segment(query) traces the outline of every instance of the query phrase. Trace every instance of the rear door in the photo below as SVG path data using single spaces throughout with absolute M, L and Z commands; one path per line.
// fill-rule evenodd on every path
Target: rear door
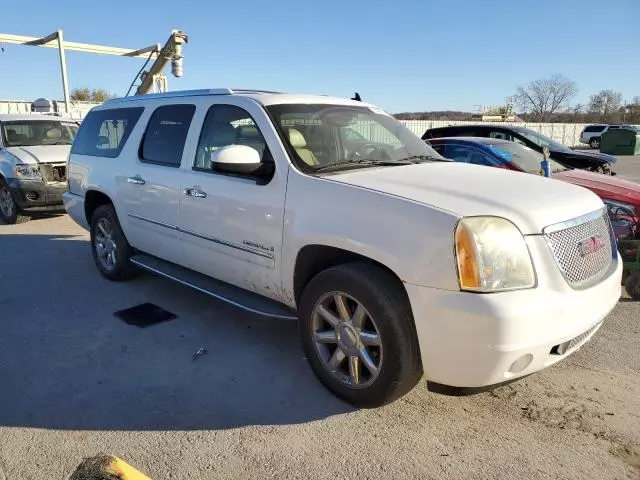
M 184 264 L 184 258 L 180 234 L 178 230 L 180 204 L 182 197 L 179 172 L 186 139 L 195 111 L 195 105 L 186 103 L 158 106 L 152 110 L 140 141 L 129 153 L 126 174 L 119 177 L 118 186 L 119 195 L 126 211 L 128 227 L 126 233 L 131 244 L 137 249 L 175 263 Z

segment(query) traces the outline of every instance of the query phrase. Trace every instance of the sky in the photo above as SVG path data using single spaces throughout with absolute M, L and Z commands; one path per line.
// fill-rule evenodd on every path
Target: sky
M 0 6 L 0 33 L 43 36 L 62 28 L 66 40 L 136 49 L 166 41 L 172 29 L 180 29 L 190 36 L 184 51 L 184 77 L 175 78 L 166 70 L 170 90 L 222 87 L 250 88 L 349 97 L 357 90 L 363 99 L 394 113 L 409 111 L 448 110 L 472 111 L 475 105 L 501 105 L 520 85 L 558 73 L 578 82 L 579 92 L 573 103 L 587 103 L 589 95 L 606 88 L 621 91 L 625 100 L 640 95 L 640 0 L 438 0 L 295 0 L 225 2 L 196 0 L 142 2 L 113 0 L 108 2 L 31 0 Z M 55 49 L 8 44 L 0 54 L 0 99 L 63 99 L 58 53 Z M 103 88 L 117 95 L 124 95 L 145 60 L 74 52 L 66 52 L 70 87 Z

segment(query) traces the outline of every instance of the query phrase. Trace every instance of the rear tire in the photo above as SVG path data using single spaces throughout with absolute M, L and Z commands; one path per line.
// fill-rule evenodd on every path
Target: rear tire
M 596 137 L 589 140 L 589 146 L 593 149 L 599 149 L 600 147 L 600 138 L 598 137 Z
M 134 276 L 137 270 L 130 262 L 133 251 L 122 230 L 114 206 L 109 204 L 98 207 L 91 218 L 90 233 L 92 253 L 97 268 L 104 277 L 112 281 L 119 281 L 126 280 Z
M 10 189 L 6 181 L 2 178 L 0 178 L 0 220 L 6 224 L 9 225 L 24 223 L 30 220 L 31 217 L 22 213 L 19 209 L 14 199 Z
M 625 283 L 625 288 L 630 297 L 636 300 L 640 300 L 640 270 L 636 270 L 636 271 L 630 274 Z
M 364 263 L 351 263 L 332 267 L 316 275 L 305 288 L 300 303 L 300 332 L 302 346 L 310 366 L 322 384 L 338 397 L 357 407 L 368 408 L 378 407 L 393 402 L 411 390 L 420 380 L 422 373 L 418 342 L 412 313 L 406 293 L 398 280 L 386 271 L 376 266 Z

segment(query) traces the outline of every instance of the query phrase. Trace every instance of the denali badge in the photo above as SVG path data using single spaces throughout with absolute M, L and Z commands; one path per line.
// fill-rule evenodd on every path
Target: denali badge
M 605 240 L 600 235 L 596 235 L 583 240 L 578 243 L 578 250 L 581 256 L 584 257 L 591 254 L 596 252 L 606 246 Z

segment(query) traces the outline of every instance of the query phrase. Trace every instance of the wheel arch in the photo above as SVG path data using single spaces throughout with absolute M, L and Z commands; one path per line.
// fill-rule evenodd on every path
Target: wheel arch
M 91 219 L 96 209 L 101 206 L 110 204 L 115 206 L 114 202 L 108 195 L 101 191 L 97 190 L 88 190 L 85 194 L 84 205 L 85 213 L 85 217 L 87 221 L 87 224 L 91 225 Z
M 370 257 L 349 250 L 322 244 L 311 244 L 303 247 L 297 252 L 293 274 L 293 289 L 295 305 L 299 306 L 301 296 L 306 286 L 313 277 L 319 273 L 327 269 L 338 265 L 357 262 L 370 264 L 378 267 L 386 272 L 396 279 L 404 294 L 408 297 L 402 279 L 397 275 L 395 271 L 386 265 Z

